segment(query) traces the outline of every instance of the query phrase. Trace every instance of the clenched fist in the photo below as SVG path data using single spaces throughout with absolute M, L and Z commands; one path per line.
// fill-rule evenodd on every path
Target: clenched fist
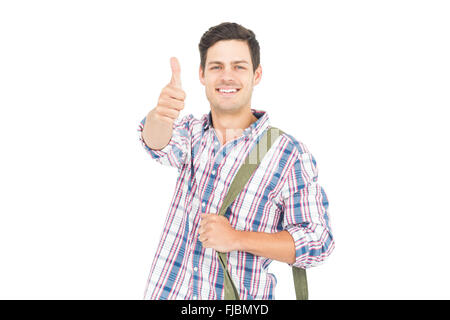
M 237 250 L 239 244 L 238 231 L 233 228 L 226 217 L 215 214 L 208 213 L 206 214 L 201 214 L 201 220 L 199 228 L 199 239 L 202 244 L 203 248 L 212 248 L 219 252 L 228 252 L 232 251 Z

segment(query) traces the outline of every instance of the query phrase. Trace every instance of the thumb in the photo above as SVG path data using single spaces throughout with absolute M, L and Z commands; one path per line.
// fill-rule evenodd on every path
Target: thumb
M 180 66 L 177 58 L 175 57 L 171 57 L 170 61 L 172 72 L 172 77 L 170 83 L 171 84 L 176 87 L 181 88 L 181 87 Z

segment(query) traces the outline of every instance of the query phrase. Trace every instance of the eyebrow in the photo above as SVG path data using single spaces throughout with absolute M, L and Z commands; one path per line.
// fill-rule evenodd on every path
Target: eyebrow
M 245 60 L 240 60 L 236 61 L 233 61 L 230 63 L 235 64 L 244 63 L 249 64 L 249 62 Z M 213 64 L 224 64 L 220 61 L 210 61 L 208 64 L 208 65 Z

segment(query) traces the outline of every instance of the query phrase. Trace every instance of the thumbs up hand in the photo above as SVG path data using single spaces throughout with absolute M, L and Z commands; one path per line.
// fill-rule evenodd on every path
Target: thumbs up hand
M 153 149 L 158 150 L 168 144 L 172 136 L 173 124 L 178 117 L 181 110 L 184 109 L 184 102 L 186 95 L 181 87 L 180 66 L 177 58 L 173 57 L 170 60 L 172 75 L 170 82 L 162 90 L 157 103 L 157 106 L 148 113 L 146 122 L 143 131 L 143 136 L 144 140 L 149 147 Z
M 154 117 L 171 125 L 178 117 L 181 110 L 184 109 L 184 101 L 186 97 L 185 93 L 181 87 L 180 66 L 177 58 L 173 57 L 170 60 L 172 72 L 172 76 L 170 81 L 168 85 L 163 88 L 159 97 L 157 105 L 153 111 Z

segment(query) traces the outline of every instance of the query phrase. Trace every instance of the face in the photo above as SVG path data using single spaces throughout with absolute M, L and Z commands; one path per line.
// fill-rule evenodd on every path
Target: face
M 237 40 L 224 40 L 216 43 L 208 49 L 207 54 L 204 73 L 201 67 L 199 73 L 201 82 L 205 87 L 206 95 L 211 105 L 216 111 L 232 113 L 250 106 L 253 87 L 259 83 L 262 75 L 262 70 L 260 65 L 253 73 L 253 68 L 249 46 L 245 41 Z

